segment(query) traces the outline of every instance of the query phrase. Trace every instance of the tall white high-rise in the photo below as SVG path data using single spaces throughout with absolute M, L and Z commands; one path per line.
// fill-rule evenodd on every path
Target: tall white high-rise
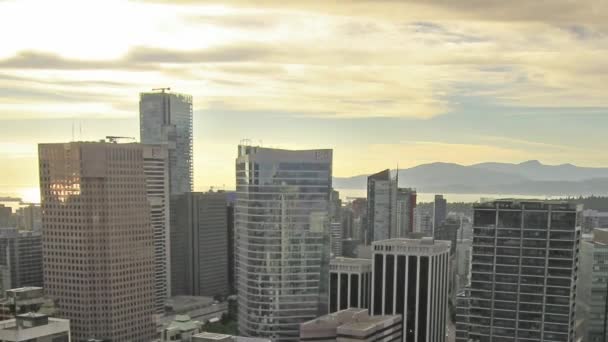
M 266 337 L 276 341 L 297 341 L 299 337 L 299 324 L 317 317 L 320 310 L 327 311 L 327 293 L 330 241 L 328 223 L 328 214 L 332 175 L 332 149 L 297 151 L 283 150 L 240 145 L 236 165 L 237 197 L 235 207 L 235 268 L 239 307 L 238 318 L 239 332 L 246 336 Z
M 154 259 L 155 269 L 154 273 L 155 283 L 155 306 L 156 312 L 160 314 L 164 313 L 165 301 L 171 293 L 171 286 L 170 237 L 169 231 L 170 219 L 169 215 L 170 209 L 168 149 L 163 145 L 143 145 L 143 160 L 144 172 L 146 176 L 146 188 L 150 211 L 150 223 L 154 231 Z
M 140 93 L 140 140 L 144 144 L 167 145 L 169 157 L 169 168 L 170 190 L 171 195 L 186 193 L 193 190 L 192 171 L 192 96 L 183 94 L 166 92 L 164 90 L 160 92 Z

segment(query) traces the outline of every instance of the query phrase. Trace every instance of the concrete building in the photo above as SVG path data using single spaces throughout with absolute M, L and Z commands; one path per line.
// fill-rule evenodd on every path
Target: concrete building
M 29 313 L 16 316 L 16 318 L 3 321 L 0 321 L 0 341 L 9 342 L 70 342 L 70 324 L 69 320 L 54 318 L 50 318 L 46 315 L 34 313 Z
M 515 200 L 508 199 L 478 204 L 474 209 L 471 286 L 462 293 L 458 300 L 456 332 L 456 341 L 545 341 L 568 342 L 574 341 L 575 294 L 580 232 L 577 222 L 577 209 L 567 202 Z
M 608 338 L 608 326 L 607 322 L 608 316 L 608 265 L 606 262 L 608 259 L 608 229 L 596 228 L 593 232 L 593 239 L 589 241 L 581 241 L 580 270 L 577 288 L 577 318 L 583 321 L 583 327 L 581 336 L 585 342 L 605 342 Z M 582 304 L 582 308 L 578 308 L 578 304 Z
M 433 211 L 427 207 L 417 206 L 414 210 L 414 219 L 415 233 L 421 234 L 424 236 L 430 237 L 433 236 Z
M 11 226 L 13 222 L 12 212 L 12 208 L 9 206 L 5 206 L 4 204 L 0 204 L 0 228 L 7 228 Z
M 229 294 L 228 270 L 227 266 L 228 254 L 228 237 L 227 230 L 228 224 L 227 201 L 225 192 L 192 192 L 172 197 L 171 231 L 172 271 L 173 295 L 213 296 Z
M 144 145 L 143 149 L 144 159 L 144 172 L 146 176 L 146 183 L 150 214 L 150 223 L 154 232 L 154 256 L 155 300 L 155 309 L 158 314 L 164 313 L 164 303 L 171 293 L 170 231 L 170 208 L 169 185 L 169 166 L 168 151 L 166 145 Z
M 164 328 L 161 334 L 161 341 L 164 342 L 178 341 L 179 342 L 192 342 L 192 336 L 198 334 L 202 332 L 203 323 L 197 320 L 193 320 L 187 315 L 177 315 L 174 319 L 168 326 Z
M 433 229 L 440 226 L 446 220 L 447 216 L 447 203 L 446 199 L 444 199 L 443 195 L 435 195 L 433 206 Z
M 436 241 L 431 238 L 421 239 L 393 239 L 374 242 L 372 246 L 373 252 L 371 310 L 371 315 L 403 315 L 403 341 L 440 342 L 445 341 L 447 320 L 449 283 L 449 263 L 450 241 Z
M 330 273 L 329 296 L 330 294 L 329 305 L 329 313 L 335 312 L 350 308 L 369 308 L 371 288 L 371 259 L 341 258 L 335 258 L 330 261 L 329 269 Z
M 235 208 L 236 278 L 239 308 L 238 316 L 239 332 L 246 336 L 270 338 L 274 341 L 296 341 L 299 336 L 299 324 L 318 316 L 318 312 L 327 310 L 327 293 L 330 244 L 328 217 L 329 198 L 332 176 L 332 150 L 316 150 L 294 151 L 239 145 L 236 163 L 237 198 Z
M 228 257 L 227 261 L 228 277 L 230 292 L 232 294 L 236 293 L 235 272 L 235 230 L 234 217 L 235 211 L 236 193 L 232 192 L 227 192 L 227 225 L 228 247 Z
M 40 287 L 22 287 L 24 288 L 8 289 L 3 293 L 3 297 L 0 301 L 0 320 L 7 320 L 15 317 L 16 314 L 24 314 L 30 312 L 38 312 L 40 309 L 48 300 L 44 295 L 44 290 Z
M 397 180 L 390 177 L 390 170 L 387 169 L 372 175 L 368 176 L 367 184 L 368 226 L 366 239 L 366 244 L 371 244 L 372 241 L 384 240 L 396 235 L 396 218 L 395 214 L 397 193 Z
M 2 228 L 0 231 L 0 266 L 4 269 L 3 277 L 6 277 L 6 287 L 3 289 L 26 287 L 30 286 L 43 287 L 43 271 L 42 242 L 42 236 L 40 232 L 22 231 L 12 228 Z
M 141 93 L 139 105 L 140 113 L 140 140 L 142 144 L 163 145 L 167 146 L 169 157 L 169 168 L 170 190 L 171 195 L 186 193 L 193 191 L 192 170 L 192 96 L 183 94 L 167 92 L 163 89 L 158 92 Z
M 41 209 L 39 204 L 28 204 L 17 209 L 16 213 L 17 219 L 17 225 L 19 229 L 24 230 L 39 232 L 42 226 L 41 215 Z
M 56 301 L 62 317 L 70 320 L 72 328 L 72 338 L 76 341 L 85 341 L 92 338 L 118 341 L 149 342 L 155 335 L 154 312 L 154 232 L 150 224 L 150 215 L 145 172 L 143 146 L 139 144 L 74 142 L 61 144 L 39 144 L 40 181 L 43 229 L 43 253 L 44 287 L 48 296 Z
M 206 332 L 202 332 L 192 337 L 192 342 L 271 342 L 271 339 L 259 338 L 253 338 L 249 337 L 237 336 L 223 334 Z
M 363 341 L 367 342 L 382 341 L 402 341 L 402 319 L 401 315 L 370 316 L 367 309 L 354 308 L 350 308 L 326 315 L 301 324 L 300 329 L 300 341 L 313 342 L 346 342 Z
M 393 237 L 407 237 L 408 234 L 414 232 L 414 212 L 417 202 L 417 195 L 416 190 L 408 188 L 397 188 L 396 209 L 396 236 Z
M 330 225 L 331 251 L 332 257 L 339 257 L 343 255 L 343 248 L 342 244 L 344 240 L 343 237 L 343 230 L 341 222 L 331 222 Z

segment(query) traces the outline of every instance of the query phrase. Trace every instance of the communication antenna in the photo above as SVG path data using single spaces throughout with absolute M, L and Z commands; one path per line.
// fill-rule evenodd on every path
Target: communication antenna
M 161 93 L 166 93 L 164 92 L 169 91 L 172 89 L 169 87 L 163 87 L 159 88 L 153 88 L 152 91 L 161 91 Z

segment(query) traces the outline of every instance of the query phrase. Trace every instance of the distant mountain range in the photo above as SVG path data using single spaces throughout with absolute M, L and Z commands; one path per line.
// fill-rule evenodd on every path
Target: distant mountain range
M 608 194 L 608 168 L 599 168 L 579 167 L 571 164 L 553 165 L 546 165 L 536 160 L 532 160 L 517 164 L 488 162 L 466 166 L 452 163 L 435 163 L 425 164 L 399 171 L 399 186 L 416 188 L 419 192 L 432 193 L 506 194 L 535 195 L 603 195 Z M 352 177 L 335 177 L 333 183 L 335 189 L 366 189 L 367 175 L 360 175 Z

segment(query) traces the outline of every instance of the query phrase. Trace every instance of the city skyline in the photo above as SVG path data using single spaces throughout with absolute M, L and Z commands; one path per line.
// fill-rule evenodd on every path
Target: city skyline
M 194 95 L 194 187 L 232 185 L 233 154 L 240 140 L 247 137 L 266 146 L 294 149 L 331 147 L 335 150 L 334 175 L 343 176 L 372 173 L 377 167 L 409 166 L 438 161 L 468 164 L 489 161 L 514 162 L 537 159 L 550 164 L 572 163 L 585 166 L 605 166 L 607 142 L 596 138 L 608 124 L 605 77 L 608 66 L 603 58 L 608 47 L 605 4 L 594 0 L 542 3 L 490 1 L 479 7 L 476 1 L 445 2 L 441 1 L 360 1 L 346 5 L 296 1 L 265 1 L 254 8 L 245 1 L 206 2 L 204 6 L 191 1 L 104 1 L 81 3 L 67 0 L 51 3 L 40 1 L 1 1 L 0 12 L 6 14 L 0 29 L 21 34 L 8 35 L 0 51 L 0 88 L 4 89 L 0 109 L 0 175 L 0 193 L 12 193 L 14 188 L 37 187 L 36 144 L 82 140 L 98 140 L 107 135 L 138 136 L 137 94 L 168 85 L 172 90 Z M 55 11 L 62 6 L 69 6 L 70 11 Z M 111 15 L 113 27 L 105 24 Z

